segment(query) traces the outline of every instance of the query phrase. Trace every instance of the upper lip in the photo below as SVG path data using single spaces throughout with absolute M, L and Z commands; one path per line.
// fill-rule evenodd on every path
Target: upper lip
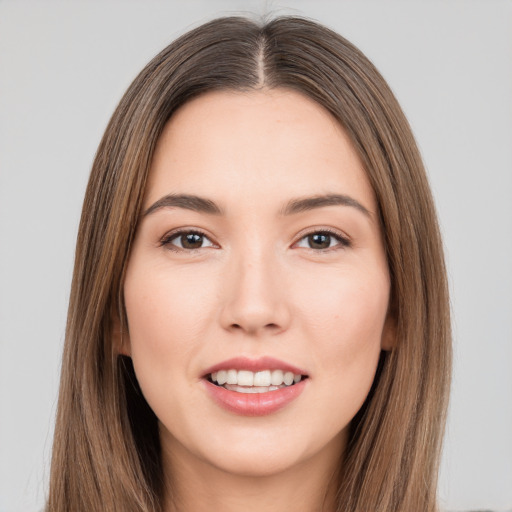
M 269 356 L 265 356 L 259 358 L 253 359 L 246 357 L 237 357 L 226 360 L 216 364 L 206 369 L 204 373 L 205 377 L 220 370 L 227 370 L 231 369 L 242 370 L 248 370 L 254 372 L 266 370 L 278 370 L 289 371 L 297 375 L 308 375 L 304 370 L 285 362 Z

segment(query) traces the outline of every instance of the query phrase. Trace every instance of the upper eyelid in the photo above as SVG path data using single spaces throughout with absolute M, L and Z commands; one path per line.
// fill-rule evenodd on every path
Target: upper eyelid
M 159 241 L 159 245 L 162 246 L 169 243 L 173 240 L 181 235 L 186 234 L 197 234 L 202 236 L 210 241 L 214 246 L 218 246 L 219 244 L 213 240 L 213 237 L 209 235 L 202 230 L 198 228 L 179 228 L 168 232 L 161 237 Z M 181 248 L 176 246 L 178 250 Z
M 326 233 L 338 239 L 343 244 L 348 245 L 352 243 L 351 238 L 347 235 L 336 228 L 317 226 L 319 227 L 306 228 L 296 235 L 291 245 L 295 245 L 300 241 L 307 237 L 317 233 Z M 159 243 L 162 245 L 169 242 L 180 235 L 188 233 L 198 234 L 206 238 L 214 245 L 219 246 L 219 244 L 215 241 L 213 237 L 200 228 L 178 228 L 167 233 L 161 237 Z
M 161 238 L 162 240 L 174 237 L 178 235 L 190 233 L 202 235 L 210 240 L 211 236 L 201 228 L 189 227 L 184 228 L 177 228 L 169 231 L 164 234 Z
M 342 241 L 349 243 L 351 243 L 351 237 L 346 234 L 340 230 L 334 228 L 324 227 L 315 227 L 313 228 L 307 229 L 298 234 L 294 243 L 294 244 L 306 237 L 318 233 L 326 233 L 340 239 Z

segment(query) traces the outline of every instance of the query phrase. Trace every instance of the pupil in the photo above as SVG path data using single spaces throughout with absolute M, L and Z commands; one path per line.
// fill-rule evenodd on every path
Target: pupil
M 203 236 L 198 234 L 192 233 L 188 233 L 190 234 L 182 235 L 181 240 L 182 246 L 185 248 L 193 249 L 197 248 L 201 248 L 203 240 Z
M 310 248 L 319 249 L 324 249 L 329 248 L 331 240 L 330 239 L 330 235 L 318 233 L 308 236 L 309 240 L 308 240 Z

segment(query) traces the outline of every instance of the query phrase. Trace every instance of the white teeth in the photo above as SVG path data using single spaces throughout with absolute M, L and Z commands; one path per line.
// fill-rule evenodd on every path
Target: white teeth
M 222 385 L 226 383 L 227 381 L 227 371 L 223 370 L 220 370 L 217 374 L 217 383 L 220 385 Z
M 250 387 L 234 385 L 230 385 L 226 384 L 224 387 L 229 390 L 247 394 L 262 393 L 270 391 L 274 391 L 280 389 L 278 386 L 258 387 L 254 386 Z
M 253 386 L 254 380 L 254 373 L 250 371 L 244 370 L 239 370 L 237 376 L 237 384 L 241 386 Z
M 254 374 L 254 377 L 253 386 L 270 386 L 271 382 L 271 374 L 269 370 L 264 370 L 266 371 L 261 371 Z
M 274 385 L 281 385 L 284 381 L 284 374 L 282 370 L 273 370 L 271 376 L 271 384 Z
M 237 370 L 231 369 L 227 371 L 227 384 L 236 384 L 238 383 Z
M 291 372 L 286 372 L 284 375 L 284 383 L 287 385 L 291 385 L 294 381 L 294 374 Z
M 220 370 L 211 374 L 211 380 L 219 385 L 235 391 L 253 393 L 271 391 L 300 382 L 303 377 L 299 374 L 295 374 L 291 371 L 275 370 L 266 370 L 255 372 L 244 370 L 228 369 L 230 370 Z

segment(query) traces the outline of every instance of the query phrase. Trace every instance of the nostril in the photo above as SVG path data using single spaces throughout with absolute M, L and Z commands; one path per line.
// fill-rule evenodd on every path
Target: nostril
M 256 331 L 260 329 L 255 328 L 251 328 L 251 326 L 247 327 L 244 328 L 241 324 L 235 323 L 234 323 L 230 326 L 232 330 L 237 330 Z M 262 330 L 275 331 L 280 329 L 279 325 L 275 323 L 270 323 L 263 326 Z

